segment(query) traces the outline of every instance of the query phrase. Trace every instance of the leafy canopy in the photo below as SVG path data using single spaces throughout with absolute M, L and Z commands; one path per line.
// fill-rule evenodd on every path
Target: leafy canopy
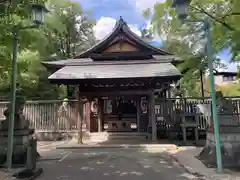
M 207 60 L 205 51 L 206 43 L 206 39 L 203 32 L 203 25 L 200 23 L 192 23 L 182 22 L 177 19 L 176 13 L 172 7 L 172 0 L 167 0 L 162 3 L 156 3 L 153 9 L 146 9 L 142 14 L 147 18 L 151 18 L 151 22 L 153 27 L 154 32 L 158 34 L 163 40 L 163 44 L 165 49 L 180 57 L 185 61 L 177 67 L 184 73 L 184 77 L 180 81 L 182 87 L 186 90 L 188 95 L 194 96 L 201 94 L 199 86 L 200 78 L 200 69 L 204 74 L 207 70 Z M 191 21 L 201 20 L 207 17 L 211 22 L 211 30 L 214 53 L 215 55 L 224 48 L 229 48 L 232 56 L 232 60 L 237 61 L 239 60 L 240 40 L 240 0 L 192 0 L 189 9 L 189 15 L 188 20 Z M 215 58 L 214 61 L 214 67 L 216 68 L 224 66 L 219 59 Z
M 18 35 L 18 51 L 17 68 L 18 66 L 17 79 L 18 83 L 24 94 L 31 99 L 55 99 L 66 95 L 66 89 L 55 85 L 50 85 L 47 78 L 49 74 L 41 64 L 41 61 L 48 60 L 52 60 L 65 59 L 79 53 L 95 43 L 92 28 L 95 23 L 90 14 L 83 11 L 79 3 L 68 0 L 16 0 L 12 1 L 5 1 L 8 3 L 0 3 L 0 26 L 1 30 L 0 39 L 0 96 L 6 96 L 10 89 L 11 68 L 12 42 L 12 32 L 13 26 L 17 26 L 24 27 L 32 24 L 30 17 L 31 13 L 31 3 L 45 3 L 50 12 L 50 13 L 46 15 L 44 25 L 35 29 L 25 29 L 20 31 Z

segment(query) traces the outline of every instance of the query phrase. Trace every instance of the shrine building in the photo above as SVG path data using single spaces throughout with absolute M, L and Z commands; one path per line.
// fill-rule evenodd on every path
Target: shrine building
M 117 22 L 112 32 L 106 37 L 91 48 L 83 52 L 71 59 L 62 60 L 58 61 L 44 62 L 45 67 L 53 72 L 49 77 L 50 82 L 57 84 L 74 85 L 78 86 L 78 99 L 85 99 L 91 110 L 84 110 L 84 117 L 86 117 L 86 122 L 87 127 L 90 132 L 101 132 L 105 131 L 112 132 L 122 132 L 147 133 L 151 131 L 152 141 L 156 140 L 155 94 L 159 94 L 165 97 L 168 96 L 168 90 L 171 84 L 179 80 L 181 76 L 180 72 L 175 66 L 178 61 L 177 57 L 165 51 L 150 45 L 132 32 L 126 22 L 121 18 Z

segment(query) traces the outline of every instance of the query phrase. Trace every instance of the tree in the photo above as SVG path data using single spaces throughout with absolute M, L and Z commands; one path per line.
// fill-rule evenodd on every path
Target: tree
M 164 41 L 164 48 L 173 53 L 181 57 L 184 61 L 179 67 L 180 70 L 185 73 L 184 77 L 181 81 L 182 86 L 193 86 L 197 87 L 196 85 L 200 80 L 200 73 L 196 72 L 200 70 L 204 73 L 207 69 L 207 64 L 205 52 L 205 46 L 206 40 L 203 35 L 203 26 L 199 23 L 184 23 L 179 21 L 176 16 L 175 10 L 171 6 L 173 1 L 167 0 L 163 3 L 159 3 L 155 4 L 152 14 L 150 14 L 150 10 L 145 10 L 144 14 L 149 16 L 149 13 L 152 17 L 151 21 L 155 32 L 156 32 L 161 36 Z M 236 19 L 237 10 L 236 5 L 240 2 L 227 0 L 204 0 L 202 1 L 192 0 L 189 10 L 189 20 L 194 20 L 209 17 L 212 21 L 212 30 L 213 42 L 215 53 L 219 52 L 223 48 L 230 48 L 234 58 L 238 57 L 239 50 L 237 44 L 239 44 L 239 39 L 235 38 L 237 33 L 239 36 L 239 26 L 237 26 L 238 21 Z M 215 59 L 215 68 L 222 65 L 219 59 Z M 190 94 L 200 94 L 199 90 L 197 91 L 191 88 L 188 88 L 188 92 L 193 90 L 193 93 L 187 93 Z M 189 79 L 189 77 L 194 77 L 193 79 Z
M 23 0 L 19 1 L 6 1 L 0 4 L 0 25 L 1 29 L 0 42 L 0 47 L 1 51 L 0 56 L 1 61 L 0 62 L 0 88 L 3 93 L 9 92 L 10 79 L 11 65 L 12 43 L 12 33 L 13 26 L 25 26 L 31 24 L 29 16 L 31 8 L 31 0 Z M 24 78 L 26 74 L 26 68 L 23 68 L 24 65 L 28 65 L 31 63 L 31 59 L 27 59 L 31 57 L 30 53 L 31 51 L 33 56 L 38 56 L 37 49 L 32 45 L 40 42 L 39 39 L 39 32 L 41 31 L 34 29 L 36 30 L 29 30 L 21 31 L 18 37 L 20 43 L 18 48 L 19 52 L 18 65 L 18 81 Z M 37 0 L 33 2 L 40 3 L 44 3 L 44 0 Z M 25 58 L 21 58 L 23 53 L 28 56 Z M 27 49 L 28 53 L 24 53 Z M 33 82 L 29 82 L 30 84 Z
M 18 63 L 18 78 L 17 80 L 20 87 L 28 98 L 33 99 L 54 99 L 60 96 L 61 92 L 66 92 L 62 89 L 55 85 L 50 85 L 47 78 L 48 77 L 48 73 L 45 68 L 41 65 L 41 61 L 52 59 L 65 59 L 75 54 L 78 49 L 79 51 L 79 44 L 82 44 L 81 51 L 85 48 L 85 44 L 89 46 L 86 42 L 94 43 L 92 27 L 94 24 L 94 20 L 86 13 L 82 11 L 80 4 L 74 2 L 62 0 L 49 0 L 47 3 L 47 7 L 51 12 L 46 17 L 46 21 L 44 25 L 38 29 L 29 29 L 21 31 L 19 34 Z M 0 96 L 9 92 L 10 82 L 11 63 L 12 43 L 11 31 L 13 26 L 17 24 L 20 26 L 30 25 L 29 14 L 31 2 L 42 3 L 47 2 L 43 0 L 37 0 L 33 1 L 29 0 L 20 0 L 18 1 L 9 1 L 9 3 L 0 4 L 0 22 L 1 26 L 0 43 Z
M 51 42 L 55 42 L 52 44 L 48 44 L 50 45 L 49 49 L 51 49 L 51 53 L 56 55 L 58 60 L 58 58 L 63 59 L 71 57 L 80 52 L 90 47 L 95 44 L 95 39 L 93 33 L 93 27 L 95 24 L 95 20 L 93 20 L 89 14 L 84 12 L 81 8 L 79 3 L 68 1 L 60 0 L 62 1 L 56 0 L 49 0 L 48 5 L 51 12 L 47 20 L 46 27 L 47 35 Z
M 240 11 L 239 7 L 240 3 L 238 0 L 204 0 L 200 1 L 196 0 L 192 0 L 190 5 L 189 12 L 189 20 L 193 20 L 200 19 L 207 17 L 212 21 L 212 31 L 213 41 L 216 52 L 218 52 L 223 48 L 230 47 L 233 54 L 233 59 L 237 59 L 235 58 L 238 57 L 239 49 L 239 32 L 240 28 L 239 24 L 240 16 Z M 164 33 L 165 37 L 173 33 L 179 37 L 186 38 L 191 41 L 196 40 L 200 40 L 202 35 L 201 31 L 198 31 L 203 27 L 197 23 L 184 23 L 182 26 L 182 22 L 179 22 L 176 16 L 176 14 L 173 8 L 171 8 L 172 2 L 171 0 L 167 0 L 163 3 L 159 3 L 155 5 L 153 12 L 152 18 L 152 22 L 154 27 L 160 34 Z

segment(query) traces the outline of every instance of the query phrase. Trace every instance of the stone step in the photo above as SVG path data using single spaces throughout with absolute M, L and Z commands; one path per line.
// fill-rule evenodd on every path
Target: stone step
M 97 133 L 91 133 L 90 138 L 89 136 L 90 141 L 95 142 L 112 141 L 121 141 L 125 142 L 127 141 L 146 140 L 147 133 L 129 132 L 119 132 L 115 133 L 109 132 L 101 132 Z
M 138 140 L 136 139 L 142 139 L 142 140 L 146 139 L 146 136 L 133 136 L 129 137 L 125 136 L 116 136 L 112 137 L 108 137 L 109 140 L 136 140 L 134 139 Z
M 145 136 L 148 134 L 146 133 L 129 132 L 117 133 L 119 132 L 115 133 L 108 133 L 110 137 L 111 136 L 134 136 L 132 137 L 137 136 Z
M 130 137 L 139 136 L 145 136 L 148 134 L 146 133 L 130 132 L 101 132 L 97 133 L 91 133 L 90 136 L 92 137 L 99 136 L 97 137 L 102 136 L 132 136 Z

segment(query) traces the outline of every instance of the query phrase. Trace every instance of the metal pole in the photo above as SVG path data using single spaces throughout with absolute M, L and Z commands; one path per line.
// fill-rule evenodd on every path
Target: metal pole
M 210 74 L 210 85 L 211 89 L 212 107 L 212 115 L 214 127 L 214 133 L 216 145 L 216 151 L 217 163 L 218 171 L 221 172 L 222 170 L 222 160 L 220 142 L 219 131 L 219 127 L 217 114 L 216 99 L 216 94 L 215 87 L 213 69 L 213 60 L 212 43 L 210 27 L 210 23 L 206 20 L 207 21 L 204 21 L 205 30 L 207 41 L 207 53 L 208 63 Z
M 18 30 L 14 27 L 12 32 L 13 38 L 13 43 L 12 62 L 12 66 L 11 85 L 11 102 L 10 117 L 8 127 L 8 135 L 7 154 L 7 168 L 10 169 L 12 168 L 12 162 L 13 148 L 14 130 L 15 113 L 16 95 L 16 87 L 17 61 L 17 54 L 18 38 L 17 40 L 18 33 L 17 35 Z

